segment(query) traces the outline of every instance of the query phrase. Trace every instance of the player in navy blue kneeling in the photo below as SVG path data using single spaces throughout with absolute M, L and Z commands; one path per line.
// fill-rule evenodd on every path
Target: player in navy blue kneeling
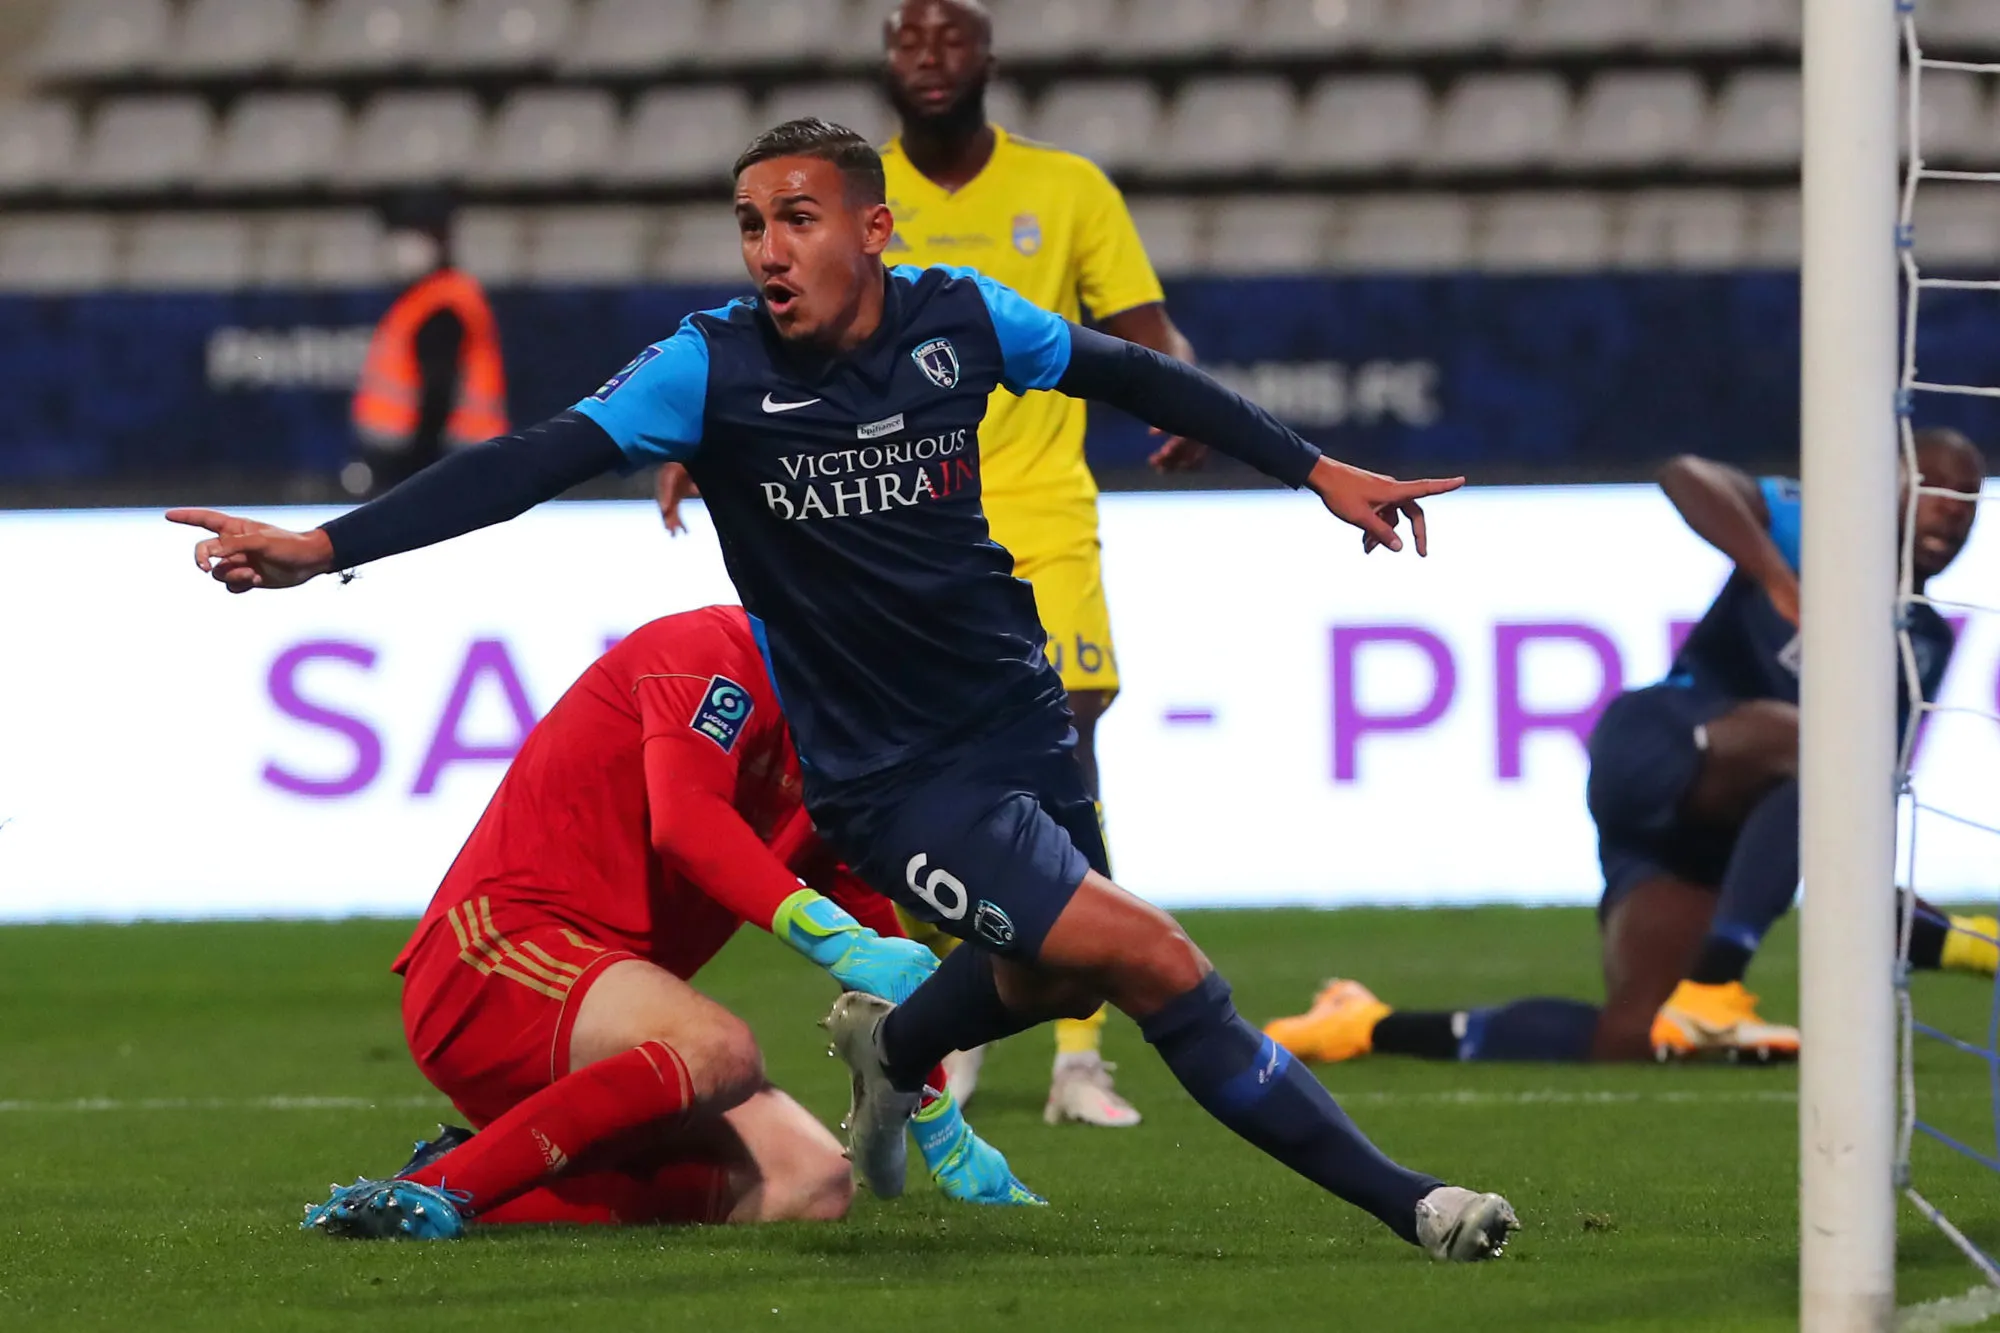
M 1661 486 L 1692 529 L 1733 560 L 1736 568 L 1681 650 L 1666 681 L 1623 694 L 1606 709 L 1590 739 L 1589 809 L 1598 828 L 1605 889 L 1599 910 L 1607 1000 L 1603 1006 L 1552 997 L 1453 1011 L 1395 1012 L 1355 980 L 1330 981 L 1307 1014 L 1275 1021 L 1265 1031 L 1304 1059 L 1341 1060 L 1374 1051 L 1444 1059 L 1576 1061 L 1722 1056 L 1767 1059 L 1796 1057 L 1798 1030 L 1762 1020 L 1742 978 L 1767 929 L 1790 907 L 1799 879 L 1798 695 L 1800 491 L 1788 478 L 1756 479 L 1721 463 L 1685 455 L 1662 470 Z M 1992 918 L 1952 918 L 1923 906 L 1911 926 L 1914 964 L 1994 974 L 2000 925 Z M 1953 561 L 1969 536 L 1977 505 L 1971 500 L 1924 493 L 1917 500 L 1913 554 L 1915 592 Z M 1975 446 L 1954 430 L 1925 430 L 1915 444 L 1922 485 L 1974 496 L 1983 482 L 1983 461 Z M 1911 606 L 1907 622 L 1923 699 L 1935 699 L 1953 648 L 1952 628 L 1930 605 Z M 1898 715 L 1907 726 L 1912 704 L 1905 692 Z
M 1476 1261 L 1497 1254 L 1517 1224 L 1506 1199 L 1453 1186 L 1392 1163 L 1361 1135 L 1311 1072 L 1235 1012 L 1229 987 L 1170 917 L 1111 882 L 1059 675 L 1049 663 L 1033 592 L 990 536 L 980 504 L 979 428 L 990 392 L 1052 390 L 1121 407 L 1170 434 L 1206 441 L 1294 487 L 1307 487 L 1371 544 L 1402 550 L 1405 518 L 1420 556 L 1427 545 L 1420 499 L 1455 489 L 1463 479 L 1402 482 L 1336 463 L 1256 406 L 1179 361 L 1061 319 L 969 269 L 883 268 L 893 229 L 879 156 L 853 132 L 810 119 L 767 131 L 738 160 L 734 209 L 755 296 L 693 315 L 568 413 L 449 457 L 373 502 L 303 534 L 203 510 L 169 514 L 217 534 L 197 544 L 197 564 L 233 591 L 284 587 L 503 521 L 600 473 L 661 461 L 684 462 L 703 495 L 797 742 L 808 810 L 821 833 L 871 885 L 966 942 L 900 1007 L 844 996 L 828 1023 L 856 1078 L 850 1150 L 862 1181 L 884 1196 L 902 1191 L 906 1129 L 928 1072 L 942 1059 L 1059 1016 L 1085 1017 L 1107 999 L 1129 1014 L 1198 1104 L 1251 1143 L 1439 1258 Z M 586 552 L 558 554 L 587 571 Z

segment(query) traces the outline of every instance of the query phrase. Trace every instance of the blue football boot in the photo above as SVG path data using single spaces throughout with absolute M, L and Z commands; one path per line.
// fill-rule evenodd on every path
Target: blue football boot
M 349 1187 L 333 1186 L 329 1200 L 317 1206 L 307 1206 L 301 1229 L 318 1229 L 326 1234 L 350 1239 L 391 1239 L 444 1240 L 460 1238 L 466 1228 L 460 1207 L 470 1200 L 467 1195 L 399 1180 L 370 1181 L 362 1177 Z
M 411 1158 L 395 1174 L 396 1178 L 408 1177 L 426 1168 L 447 1153 L 468 1142 L 474 1137 L 474 1131 L 458 1126 L 439 1124 L 436 1138 L 416 1141 Z

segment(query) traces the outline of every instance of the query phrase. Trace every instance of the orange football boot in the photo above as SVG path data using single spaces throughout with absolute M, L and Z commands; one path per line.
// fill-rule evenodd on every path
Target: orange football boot
M 1363 985 L 1353 980 L 1335 979 L 1326 983 L 1315 997 L 1311 1008 L 1304 1014 L 1275 1020 L 1264 1028 L 1266 1034 L 1297 1057 L 1312 1062 L 1339 1062 L 1370 1053 L 1374 1025 L 1393 1010 Z
M 1756 1012 L 1757 998 L 1740 983 L 1702 984 L 1683 979 L 1656 1016 L 1650 1033 L 1656 1057 L 1660 1060 L 1714 1058 L 1770 1062 L 1797 1060 L 1801 1035 L 1796 1027 L 1764 1022 Z

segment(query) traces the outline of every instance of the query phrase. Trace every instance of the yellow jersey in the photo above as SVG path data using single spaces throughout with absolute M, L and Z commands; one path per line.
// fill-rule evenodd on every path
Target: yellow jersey
M 897 138 L 881 151 L 895 231 L 884 259 L 893 264 L 968 266 L 1012 288 L 1037 305 L 1073 320 L 1100 319 L 1165 298 L 1120 192 L 1097 166 L 1080 156 L 1011 135 L 996 125 L 993 155 L 976 177 L 955 192 L 947 191 L 912 167 Z M 1087 522 L 1094 537 L 1096 487 L 1083 454 L 1087 410 L 1081 401 L 1043 390 L 1018 397 L 1003 389 L 994 391 L 980 431 L 982 490 L 997 537 L 1012 548 L 999 528 L 1022 532 L 1068 518 Z

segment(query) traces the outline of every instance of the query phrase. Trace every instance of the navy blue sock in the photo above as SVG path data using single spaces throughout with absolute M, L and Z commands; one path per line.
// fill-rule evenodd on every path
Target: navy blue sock
M 1574 1000 L 1551 998 L 1530 998 L 1503 1005 L 1467 1011 L 1457 1058 L 1468 1061 L 1583 1062 L 1589 1061 L 1600 1012 L 1598 1006 Z
M 1442 1060 L 1481 1061 L 1588 1062 L 1599 1014 L 1598 1006 L 1566 999 L 1530 998 L 1503 1005 L 1455 1011 L 1395 1011 L 1376 1022 L 1370 1047 L 1374 1053 Z
M 1241 1137 L 1316 1184 L 1373 1214 L 1406 1240 L 1415 1243 L 1415 1206 L 1440 1182 L 1395 1164 L 1366 1139 L 1307 1068 L 1239 1016 L 1232 1002 L 1229 984 L 1218 974 L 1210 973 L 1198 986 L 1178 996 L 1140 1024 L 1142 1032 L 1197 1103 Z
M 1910 924 L 1909 949 L 1908 955 L 1911 966 L 1918 970 L 1941 970 L 1944 947 L 1950 932 L 1948 919 L 1927 904 L 1919 902 L 1915 918 Z M 1897 912 L 1900 927 L 1903 907 L 1899 896 Z
M 953 950 L 928 979 L 883 1021 L 880 1046 L 891 1082 L 902 1091 L 918 1091 L 934 1067 L 951 1051 L 971 1049 L 1037 1025 L 1037 1017 L 1017 1015 L 1005 1006 L 998 992 L 989 955 L 968 945 Z
M 1776 786 L 1759 801 L 1741 827 L 1722 879 L 1713 924 L 1688 979 L 1703 984 L 1724 984 L 1741 980 L 1766 931 L 1791 906 L 1799 881 L 1799 784 L 1794 778 Z

